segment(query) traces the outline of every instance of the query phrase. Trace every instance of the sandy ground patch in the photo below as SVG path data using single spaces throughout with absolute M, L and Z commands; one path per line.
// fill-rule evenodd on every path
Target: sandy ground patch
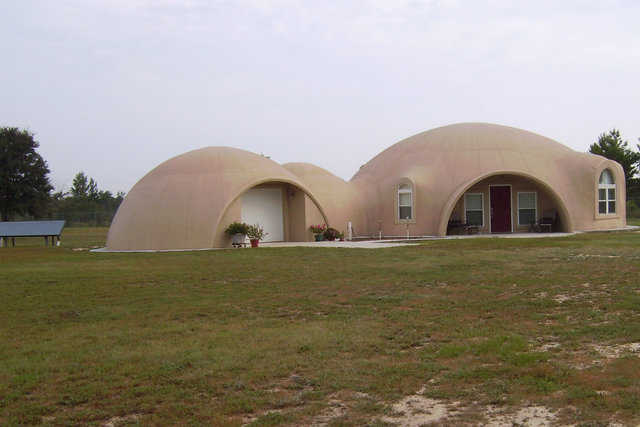
M 423 395 L 425 389 L 424 387 L 415 394 L 405 397 L 391 406 L 394 415 L 382 417 L 380 421 L 410 427 L 417 427 L 430 424 L 442 423 L 454 417 L 460 406 L 460 402 L 454 402 L 448 403 L 440 400 L 428 398 Z
M 136 422 L 141 418 L 141 414 L 129 414 L 131 415 L 120 416 L 116 416 L 111 418 L 101 425 L 104 427 L 115 427 L 122 424 Z
M 542 352 L 547 352 L 549 351 L 560 347 L 560 343 L 556 342 L 550 342 L 543 344 L 535 350 Z
M 461 425 L 467 424 L 464 419 L 464 412 L 467 408 L 458 401 L 448 402 L 441 400 L 424 397 L 424 387 L 413 395 L 408 396 L 390 406 L 395 414 L 383 417 L 379 420 L 388 423 L 408 427 L 417 427 L 425 425 L 438 425 L 442 424 Z M 543 406 L 527 405 L 519 408 L 488 406 L 478 408 L 486 420 L 480 424 L 493 427 L 512 426 L 527 426 L 540 427 L 552 425 L 557 417 L 555 412 Z
M 556 418 L 556 414 L 545 407 L 541 406 L 527 406 L 519 409 L 514 413 L 504 413 L 499 409 L 495 407 L 487 407 L 486 416 L 488 421 L 484 425 L 492 427 L 513 426 L 524 426 L 539 427 L 552 425 Z
M 640 342 L 636 343 L 631 343 L 615 345 L 608 346 L 595 344 L 591 346 L 594 350 L 602 356 L 608 359 L 612 359 L 619 358 L 627 354 L 631 354 L 640 355 Z
M 587 348 L 587 350 L 578 351 L 574 353 L 575 362 L 570 366 L 575 369 L 582 370 L 597 366 L 601 366 L 610 361 L 629 355 L 640 356 L 640 342 L 635 343 L 631 343 L 612 345 L 590 344 Z M 594 351 L 600 358 L 593 358 Z
M 570 296 L 562 294 L 559 294 L 555 296 L 554 295 L 553 300 L 556 302 L 560 304 L 561 304 L 572 299 Z

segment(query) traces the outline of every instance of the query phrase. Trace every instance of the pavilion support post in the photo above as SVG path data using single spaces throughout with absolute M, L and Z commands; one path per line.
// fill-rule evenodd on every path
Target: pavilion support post
M 58 234 L 56 237 L 57 242 L 56 240 L 56 246 L 58 246 L 59 248 L 60 244 L 60 237 Z
M 4 247 L 4 237 L 0 236 L 0 248 Z
M 15 247 L 15 237 L 12 237 L 11 241 L 12 239 L 12 247 Z
M 45 247 L 48 247 L 48 242 L 49 244 L 48 237 L 48 236 L 44 236 Z

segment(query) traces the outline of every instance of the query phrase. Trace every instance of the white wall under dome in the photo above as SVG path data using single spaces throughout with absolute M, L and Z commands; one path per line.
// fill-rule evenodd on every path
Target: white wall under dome
M 242 221 L 248 224 L 260 224 L 268 234 L 263 240 L 265 242 L 280 241 L 284 241 L 284 224 L 283 211 L 282 188 L 252 188 L 242 195 Z

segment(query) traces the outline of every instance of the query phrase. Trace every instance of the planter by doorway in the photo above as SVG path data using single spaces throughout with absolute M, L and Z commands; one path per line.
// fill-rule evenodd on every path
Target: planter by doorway
M 246 238 L 246 235 L 241 233 L 237 233 L 232 236 L 232 246 L 234 247 L 238 247 L 243 246 L 244 243 Z
M 259 245 L 259 239 L 250 239 L 251 247 L 254 248 L 258 247 Z
M 324 235 L 322 234 L 315 234 L 315 241 L 324 241 L 325 239 L 324 240 Z

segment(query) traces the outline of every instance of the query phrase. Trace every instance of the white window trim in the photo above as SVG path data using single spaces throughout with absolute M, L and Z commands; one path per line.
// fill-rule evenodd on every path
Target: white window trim
M 534 194 L 535 200 L 534 208 L 535 212 L 534 217 L 535 222 L 537 223 L 538 219 L 538 213 L 537 204 L 538 206 L 537 192 L 535 191 L 525 191 L 521 192 L 517 192 L 517 220 L 518 226 L 529 226 L 532 224 L 522 224 L 520 220 L 520 204 L 519 195 L 522 194 Z M 529 208 L 522 208 L 525 209 L 531 209 Z
M 482 228 L 484 228 L 484 193 L 465 193 L 464 198 L 464 217 L 465 223 L 469 224 L 468 223 L 467 218 L 467 211 L 481 211 L 482 213 L 482 222 L 480 226 Z M 469 195 L 480 195 L 481 197 L 481 202 L 482 208 L 480 209 L 467 209 L 467 196 Z
M 401 182 L 397 185 L 396 200 L 397 200 L 396 207 L 396 217 L 399 223 L 410 223 L 415 221 L 414 196 L 414 187 L 413 183 L 405 182 Z M 411 217 L 407 219 L 400 217 L 400 207 L 411 207 Z M 400 205 L 400 194 L 410 194 L 411 205 Z M 408 190 L 399 188 L 403 185 L 407 185 L 411 188 Z
M 612 216 L 617 215 L 617 201 L 618 197 L 614 174 L 607 167 L 600 172 L 600 174 L 598 177 L 598 181 L 597 202 L 596 211 L 598 215 L 603 215 Z M 614 181 L 614 184 L 604 184 L 600 183 L 600 179 L 602 175 L 607 170 Z M 606 208 L 604 213 L 600 213 L 599 208 L 599 202 L 605 202 L 605 206 Z M 609 202 L 615 202 L 615 212 L 609 212 Z M 605 189 L 605 199 L 601 200 L 599 196 L 600 189 Z M 609 189 L 614 189 L 615 199 L 609 199 Z

